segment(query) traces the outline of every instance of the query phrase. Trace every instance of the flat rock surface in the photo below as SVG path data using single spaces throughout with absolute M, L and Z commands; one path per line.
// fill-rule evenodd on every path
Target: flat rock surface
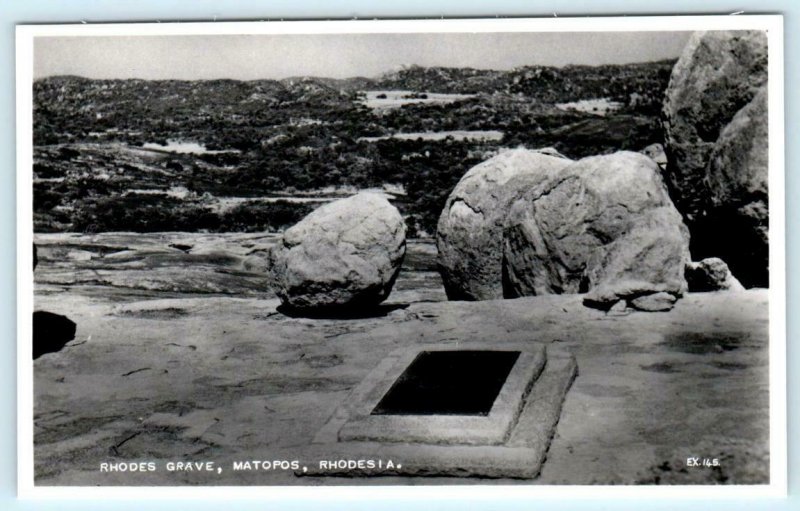
M 580 370 L 564 403 L 561 418 L 537 484 L 764 483 L 768 477 L 768 293 L 764 290 L 688 294 L 669 312 L 610 315 L 582 306 L 582 295 L 547 296 L 477 302 L 448 302 L 436 271 L 434 243 L 409 240 L 407 258 L 381 316 L 345 320 L 292 318 L 275 311 L 280 302 L 268 288 L 247 284 L 260 276 L 240 267 L 247 253 L 275 241 L 270 235 L 135 234 L 81 235 L 36 235 L 39 246 L 34 308 L 66 315 L 77 324 L 76 338 L 60 352 L 45 355 L 34 362 L 35 481 L 42 485 L 428 484 L 523 483 L 527 481 L 399 477 L 358 478 L 296 477 L 291 470 L 232 471 L 231 461 L 287 459 L 315 464 L 320 458 L 310 443 L 336 408 L 385 355 L 400 347 L 438 343 L 478 342 L 490 347 L 529 341 L 552 344 L 575 355 Z M 139 473 L 100 472 L 101 462 L 153 461 L 158 471 Z M 168 461 L 216 461 L 222 472 L 166 471 Z M 718 469 L 685 467 L 688 456 L 720 460 Z M 192 245 L 188 251 L 169 248 L 169 244 Z

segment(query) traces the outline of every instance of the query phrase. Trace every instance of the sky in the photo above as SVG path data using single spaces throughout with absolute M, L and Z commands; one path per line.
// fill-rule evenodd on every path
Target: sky
M 295 76 L 313 76 L 339 78 L 358 76 L 375 77 L 404 65 L 463 67 L 503 70 L 525 65 L 614 64 L 650 61 L 678 57 L 691 32 L 553 32 L 547 33 L 367 34 L 150 36 L 84 37 L 36 37 L 34 45 L 34 78 L 67 74 L 95 78 L 187 79 L 278 79 Z

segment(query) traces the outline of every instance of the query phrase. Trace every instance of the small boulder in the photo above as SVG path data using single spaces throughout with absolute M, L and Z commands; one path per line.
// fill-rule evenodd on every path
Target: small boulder
M 649 157 L 655 161 L 662 170 L 666 169 L 667 163 L 667 157 L 663 145 L 658 143 L 650 144 L 639 152 Z
M 732 275 L 726 263 L 722 260 L 718 258 L 707 258 L 697 262 L 689 262 L 685 269 L 685 274 L 688 286 L 690 292 L 705 292 L 725 290 L 739 291 L 744 290 L 744 286 Z
M 437 231 L 438 263 L 448 298 L 452 300 L 485 300 L 502 298 L 502 246 L 503 228 L 509 205 L 524 192 L 548 181 L 572 161 L 548 149 L 542 151 L 515 149 L 503 152 L 469 170 L 462 178 L 449 196 L 439 220 Z
M 296 310 L 354 309 L 374 307 L 387 298 L 398 275 L 405 252 L 406 226 L 398 210 L 379 194 L 363 192 L 345 199 L 341 199 L 321 206 L 285 232 L 282 239 L 272 251 L 272 273 L 277 293 L 283 305 Z
M 689 258 L 687 230 L 668 195 L 657 165 L 650 158 L 638 153 L 621 152 L 610 155 L 588 157 L 563 168 L 556 178 L 537 188 L 531 188 L 512 204 L 506 220 L 503 238 L 503 294 L 510 298 L 543 294 L 588 293 L 584 302 L 588 305 L 607 310 L 619 301 L 659 292 L 680 296 L 687 290 L 683 270 Z
M 75 338 L 77 324 L 65 316 L 45 311 L 35 311 L 33 314 L 33 331 L 32 354 L 33 360 L 37 359 L 43 355 L 60 351 L 67 343 Z
M 633 308 L 640 311 L 651 312 L 668 311 L 672 309 L 677 300 L 676 296 L 672 294 L 664 292 L 658 292 L 637 297 L 628 301 L 629 305 Z

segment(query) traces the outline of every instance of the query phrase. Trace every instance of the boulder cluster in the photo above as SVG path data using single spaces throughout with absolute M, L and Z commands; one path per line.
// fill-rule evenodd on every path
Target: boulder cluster
M 437 241 L 440 267 L 448 298 L 478 300 L 564 293 L 586 293 L 585 304 L 607 310 L 623 299 L 628 306 L 644 310 L 667 310 L 687 289 L 683 268 L 689 261 L 689 234 L 668 194 L 657 163 L 643 154 L 628 152 L 589 157 L 576 161 L 548 155 L 534 150 L 517 149 L 502 153 L 469 171 L 451 194 L 439 219 Z
M 665 96 L 663 112 L 667 165 L 666 180 L 675 204 L 684 217 L 692 237 L 692 253 L 695 258 L 718 257 L 725 261 L 745 287 L 768 286 L 768 189 L 767 40 L 764 31 L 712 31 L 693 34 L 673 70 Z
M 665 145 L 653 144 L 638 153 L 626 151 L 571 160 L 553 149 L 508 149 L 467 171 L 447 198 L 437 226 L 438 263 L 447 296 L 452 300 L 486 300 L 550 294 L 581 293 L 587 306 L 615 312 L 631 309 L 646 311 L 669 310 L 686 291 L 736 290 L 768 284 L 768 258 L 766 36 L 759 31 L 694 33 L 673 71 L 663 106 Z M 283 305 L 300 311 L 337 310 L 376 306 L 388 297 L 404 257 L 406 227 L 398 210 L 379 194 L 363 193 L 322 206 L 287 231 L 267 261 Z

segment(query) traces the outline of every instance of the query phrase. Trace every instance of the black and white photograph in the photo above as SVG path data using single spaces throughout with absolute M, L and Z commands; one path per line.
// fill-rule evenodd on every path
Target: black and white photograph
M 646 19 L 362 21 L 29 26 L 18 32 L 18 195 L 20 318 L 20 482 L 30 490 L 82 487 L 528 486 L 773 488 L 785 480 L 785 398 L 784 240 L 781 17 L 775 16 Z

